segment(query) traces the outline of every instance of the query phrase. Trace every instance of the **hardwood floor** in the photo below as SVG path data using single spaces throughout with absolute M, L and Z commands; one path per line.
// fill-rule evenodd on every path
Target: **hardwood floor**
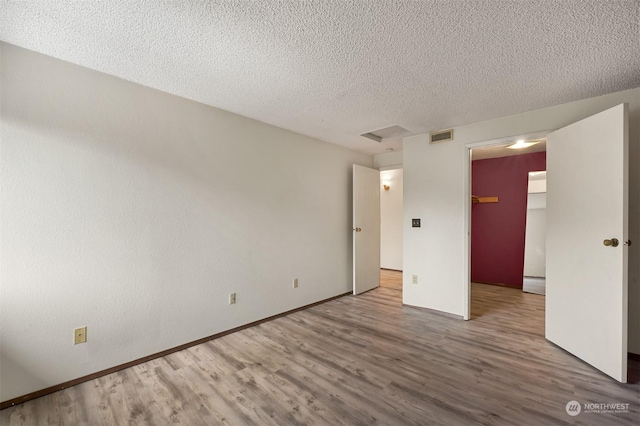
M 0 412 L 2 425 L 81 425 L 171 424 L 204 425 L 376 424 L 457 425 L 479 424 L 520 425 L 574 424 L 595 425 L 637 425 L 640 418 L 640 386 L 619 384 L 542 338 L 543 297 L 493 286 L 473 285 L 472 320 L 467 322 L 435 313 L 401 305 L 401 273 L 382 270 L 384 285 L 360 296 L 347 296 L 58 392 Z M 628 413 L 608 414 L 583 413 L 571 418 L 564 409 L 571 399 L 583 403 L 629 403 Z
M 380 286 L 397 290 L 402 290 L 402 272 L 400 271 L 385 269 L 380 269 Z
M 497 328 L 504 332 L 509 331 L 521 332 L 544 337 L 545 296 L 536 294 L 526 293 L 520 289 L 486 284 L 472 283 L 471 291 L 472 303 L 471 320 Z

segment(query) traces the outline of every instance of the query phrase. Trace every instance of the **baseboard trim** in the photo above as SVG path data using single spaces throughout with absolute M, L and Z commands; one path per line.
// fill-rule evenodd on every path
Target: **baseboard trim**
M 381 270 L 392 271 L 399 272 L 403 272 L 403 271 L 398 269 L 384 268 L 380 268 Z
M 8 408 L 55 392 L 76 385 L 152 360 L 158 358 L 186 349 L 190 347 L 216 339 L 269 321 L 331 301 L 352 294 L 350 290 L 349 292 L 338 295 L 275 315 L 243 325 L 206 337 L 187 343 L 153 354 L 91 374 L 56 385 L 5 401 L 0 403 L 0 410 Z
M 504 283 L 484 282 L 479 281 L 475 280 L 472 280 L 471 283 L 475 283 L 479 284 L 497 286 L 507 288 L 517 289 L 518 290 L 522 290 L 522 285 L 521 287 L 517 287 L 509 285 Z
M 402 306 L 419 310 L 427 311 L 427 312 L 454 319 L 461 320 L 463 319 L 463 316 L 450 313 L 434 309 L 405 304 L 403 302 Z

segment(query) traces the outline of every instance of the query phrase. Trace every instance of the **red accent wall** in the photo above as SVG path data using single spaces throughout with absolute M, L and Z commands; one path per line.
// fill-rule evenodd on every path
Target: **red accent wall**
M 472 194 L 476 196 L 499 196 L 499 203 L 472 204 L 471 261 L 471 280 L 475 282 L 501 284 L 522 289 L 523 279 L 526 215 L 529 172 L 546 170 L 546 151 L 492 159 L 472 161 Z

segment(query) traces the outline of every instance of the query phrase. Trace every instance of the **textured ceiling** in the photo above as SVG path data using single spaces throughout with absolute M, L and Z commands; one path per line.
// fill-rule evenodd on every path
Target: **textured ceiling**
M 4 41 L 129 80 L 366 153 L 375 154 L 390 148 L 401 149 L 401 140 L 376 142 L 359 135 L 396 124 L 416 134 L 471 123 L 640 86 L 640 0 L 587 0 L 505 1 L 497 0 L 401 1 L 368 0 L 156 1 L 79 1 L 59 0 L 19 1 L 0 0 L 0 38 Z
M 504 145 L 490 146 L 472 149 L 472 160 L 478 160 L 496 158 L 539 152 L 546 151 L 546 139 L 541 139 L 535 144 L 529 147 L 522 149 L 509 149 L 508 146 L 516 142 L 515 138 L 513 141 L 511 141 Z

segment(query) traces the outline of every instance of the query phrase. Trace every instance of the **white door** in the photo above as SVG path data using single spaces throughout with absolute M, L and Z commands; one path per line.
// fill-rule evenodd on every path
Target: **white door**
M 379 286 L 380 275 L 380 175 L 378 170 L 367 168 L 353 164 L 353 291 L 354 295 L 370 290 Z
M 627 251 L 628 147 L 627 105 L 623 104 L 548 134 L 547 153 L 547 236 L 546 338 L 620 382 L 627 381 Z M 613 239 L 618 239 L 618 244 L 611 244 Z

